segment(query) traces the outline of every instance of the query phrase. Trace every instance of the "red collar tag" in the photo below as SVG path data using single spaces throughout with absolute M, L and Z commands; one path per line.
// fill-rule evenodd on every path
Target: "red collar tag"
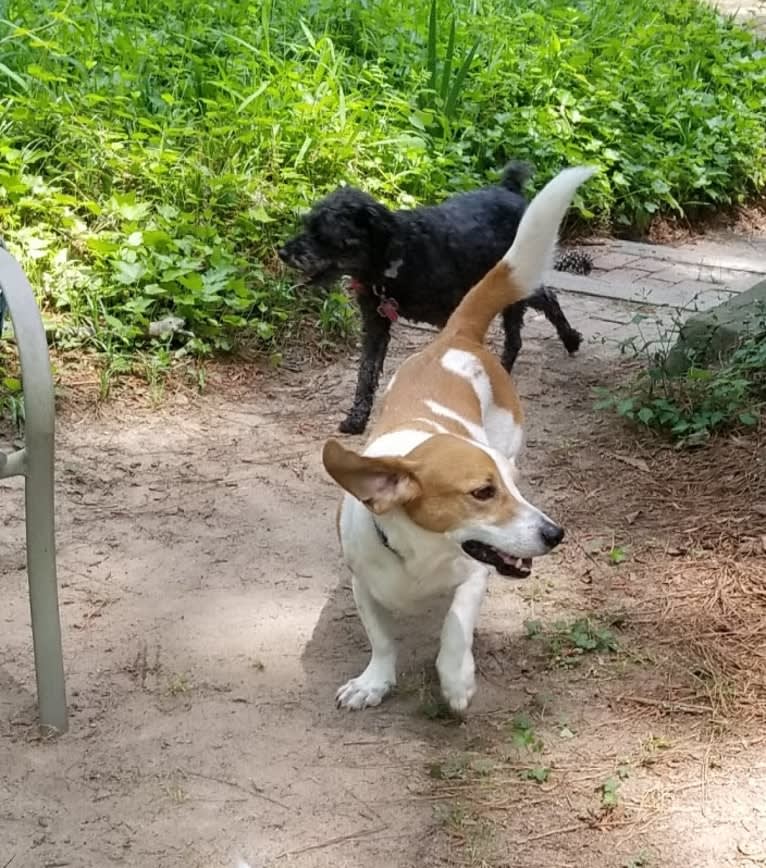
M 396 322 L 399 317 L 398 309 L 399 305 L 395 299 L 389 298 L 384 296 L 381 301 L 377 309 L 378 314 L 392 322 Z

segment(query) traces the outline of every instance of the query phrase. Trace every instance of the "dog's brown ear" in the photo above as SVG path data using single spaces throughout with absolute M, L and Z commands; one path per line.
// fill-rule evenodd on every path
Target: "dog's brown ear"
M 411 501 L 421 493 L 421 488 L 413 472 L 413 465 L 405 459 L 396 457 L 366 457 L 345 448 L 337 440 L 328 440 L 323 449 L 322 458 L 325 469 L 338 484 L 368 507 L 375 514 L 384 513 L 396 505 L 400 505 Z

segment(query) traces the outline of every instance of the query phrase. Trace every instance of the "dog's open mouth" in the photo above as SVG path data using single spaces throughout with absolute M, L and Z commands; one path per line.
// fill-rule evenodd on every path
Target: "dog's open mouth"
M 518 578 L 526 578 L 531 574 L 532 558 L 519 558 L 501 551 L 494 547 L 476 540 L 468 540 L 462 544 L 463 551 L 476 560 L 494 567 L 503 576 Z
M 337 266 L 333 263 L 327 265 L 318 267 L 315 271 L 304 271 L 303 275 L 306 285 L 315 286 L 324 284 L 337 278 L 338 274 Z
M 305 286 L 320 286 L 332 282 L 340 275 L 337 264 L 331 261 L 305 261 L 301 259 L 284 259 L 285 263 L 290 268 L 298 272 L 300 276 L 300 283 Z

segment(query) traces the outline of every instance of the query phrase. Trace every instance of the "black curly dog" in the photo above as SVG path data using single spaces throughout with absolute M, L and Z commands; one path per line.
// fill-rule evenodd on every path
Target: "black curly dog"
M 367 425 L 389 343 L 391 323 L 401 317 L 442 327 L 465 293 L 501 258 L 513 241 L 526 203 L 521 188 L 531 173 L 529 165 L 513 161 L 505 169 L 498 185 L 452 197 L 438 206 L 392 211 L 358 188 L 341 187 L 316 204 L 304 220 L 304 229 L 278 252 L 284 263 L 302 272 L 309 284 L 326 284 L 346 275 L 351 277 L 363 319 L 363 348 L 353 406 L 339 428 L 344 433 L 361 434 Z M 505 342 L 502 363 L 509 372 L 522 345 L 521 330 L 527 306 L 539 311 L 552 323 L 569 354 L 577 351 L 583 337 L 568 323 L 552 290 L 542 287 L 530 298 L 504 310 Z M 589 258 L 575 252 L 560 257 L 555 268 L 586 273 L 591 269 Z

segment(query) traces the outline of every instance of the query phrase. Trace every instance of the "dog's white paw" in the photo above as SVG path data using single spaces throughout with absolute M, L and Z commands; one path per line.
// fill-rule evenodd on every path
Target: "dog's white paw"
M 466 655 L 459 665 L 455 667 L 443 664 L 442 661 L 437 661 L 437 669 L 439 674 L 442 693 L 452 712 L 459 715 L 464 714 L 476 692 L 475 671 L 474 661 L 472 655 Z
M 350 680 L 339 688 L 336 694 L 336 703 L 338 707 L 356 710 L 360 710 L 366 707 L 378 706 L 395 685 L 394 681 L 368 669 L 361 675 Z

